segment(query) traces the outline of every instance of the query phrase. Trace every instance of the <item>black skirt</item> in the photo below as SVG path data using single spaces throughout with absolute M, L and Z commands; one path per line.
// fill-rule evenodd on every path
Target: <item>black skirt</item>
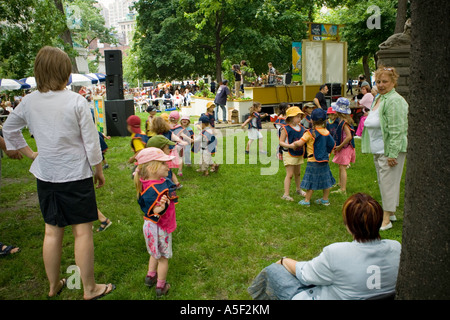
M 98 216 L 93 178 L 87 178 L 87 179 L 62 183 L 54 183 L 42 181 L 37 178 L 37 188 L 40 207 L 45 223 L 55 226 L 62 227 L 70 225 L 92 222 L 98 220 Z

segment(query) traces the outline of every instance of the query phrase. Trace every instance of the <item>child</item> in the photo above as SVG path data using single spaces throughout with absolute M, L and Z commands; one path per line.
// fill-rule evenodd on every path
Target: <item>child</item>
M 165 154 L 170 155 L 171 151 L 170 147 L 176 145 L 176 143 L 166 138 L 165 136 L 161 135 L 155 135 L 154 137 L 147 142 L 147 148 L 152 147 L 154 147 L 162 150 Z M 174 175 L 171 169 L 169 167 L 169 172 L 167 178 L 167 179 L 171 181 L 175 188 L 176 190 L 177 186 L 178 180 L 175 180 L 176 182 L 175 184 L 174 180 Z
M 170 284 L 166 282 L 168 270 L 168 261 L 172 256 L 172 232 L 177 228 L 175 206 L 177 199 L 175 192 L 170 190 L 170 182 L 166 180 L 169 170 L 167 162 L 173 159 L 173 157 L 165 154 L 161 149 L 150 147 L 143 150 L 136 156 L 137 166 L 136 173 L 134 179 L 139 205 L 144 214 L 143 232 L 146 243 L 147 250 L 150 255 L 148 270 L 145 280 L 145 284 L 150 287 L 156 284 L 156 291 L 157 297 L 167 294 L 170 288 Z
M 204 176 L 209 176 L 209 168 L 211 168 L 211 172 L 217 172 L 220 165 L 213 163 L 212 156 L 215 152 L 215 148 L 217 144 L 216 136 L 215 138 L 212 128 L 210 128 L 210 120 L 208 116 L 202 115 L 199 119 L 199 124 L 201 127 L 201 133 L 195 138 L 194 143 L 194 147 L 193 149 L 195 153 L 201 152 L 200 167 L 197 171 L 202 172 Z
M 109 164 L 107 162 L 105 158 L 105 154 L 108 148 L 108 146 L 105 141 L 105 139 L 111 140 L 110 139 L 112 138 L 109 136 L 107 136 L 102 133 L 103 132 L 98 131 L 99 135 L 100 147 L 101 147 L 102 155 L 102 159 L 103 169 L 105 169 L 109 168 Z
M 341 97 L 332 105 L 333 111 L 336 111 L 338 117 L 337 121 L 338 123 L 336 130 L 336 147 L 334 151 L 335 155 L 332 161 L 339 165 L 339 183 L 340 189 L 332 192 L 335 193 L 339 193 L 346 194 L 347 172 L 346 173 L 347 168 L 350 164 L 355 162 L 355 158 L 354 127 L 354 122 L 350 115 L 351 111 L 349 107 L 350 103 L 348 99 Z
M 328 162 L 329 160 L 329 155 L 336 145 L 329 132 L 325 127 L 326 113 L 322 108 L 312 110 L 311 117 L 313 128 L 304 133 L 301 139 L 291 144 L 289 147 L 294 149 L 302 146 L 306 144 L 307 148 L 308 160 L 306 169 L 300 186 L 308 191 L 306 191 L 305 199 L 298 203 L 303 206 L 309 206 L 312 194 L 314 190 L 323 190 L 323 197 L 315 201 L 316 204 L 330 205 L 328 198 L 330 192 L 330 188 L 335 184 L 335 180 L 331 173 Z
M 192 142 L 194 138 L 194 132 L 192 128 L 190 126 L 190 117 L 188 116 L 182 116 L 180 122 L 180 123 L 183 128 L 183 133 L 190 138 Z M 191 164 L 191 155 L 190 157 L 191 150 L 190 146 L 184 146 L 180 154 L 182 158 L 181 160 L 188 166 L 192 165 Z M 191 143 L 191 148 L 193 144 L 194 143 Z
M 338 121 L 336 121 L 337 117 L 336 111 L 334 111 L 332 107 L 335 103 L 332 103 L 330 107 L 327 109 L 327 116 L 328 118 L 326 122 L 326 127 L 335 141 L 337 141 L 336 134 L 336 130 L 338 125 Z
M 311 115 L 312 111 L 318 107 L 313 103 L 305 103 L 302 108 L 302 110 L 305 115 L 301 122 L 301 125 L 307 130 L 312 128 Z
M 304 114 L 299 107 L 289 107 L 286 112 L 286 124 L 281 128 L 280 139 L 280 146 L 288 149 L 283 153 L 283 160 L 286 170 L 286 174 L 284 182 L 284 193 L 281 198 L 288 201 L 295 201 L 289 194 L 292 177 L 294 177 L 295 181 L 297 194 L 305 196 L 305 192 L 300 187 L 300 182 L 301 164 L 303 163 L 304 155 L 304 147 L 295 150 L 288 147 L 296 141 L 300 140 L 306 130 L 300 125 L 300 123 Z
M 136 155 L 143 149 L 145 148 L 148 140 L 148 136 L 141 130 L 141 120 L 137 115 L 132 115 L 127 118 L 127 128 L 131 135 L 131 147 L 135 155 L 129 158 L 129 163 L 134 163 Z
M 284 102 L 279 105 L 279 113 L 274 125 L 278 132 L 278 136 L 280 139 L 281 129 L 285 124 L 286 126 L 286 111 L 290 106 L 290 105 Z M 277 157 L 279 160 L 283 160 L 283 147 L 279 146 L 277 152 Z
M 214 115 L 215 104 L 211 101 L 207 103 L 206 108 L 206 113 L 202 113 L 201 116 L 205 115 L 208 117 L 210 125 L 213 128 L 215 128 L 215 113 Z M 200 129 L 201 129 L 201 126 L 196 126 Z
M 178 176 L 182 176 L 182 167 L 183 163 L 180 155 L 184 147 L 188 145 L 192 142 L 190 137 L 184 134 L 184 128 L 178 123 L 180 116 L 178 111 L 172 111 L 169 115 L 169 124 L 171 128 L 170 131 L 179 138 L 185 140 L 183 141 L 187 143 L 185 145 L 181 145 L 177 144 L 176 146 L 172 148 L 172 155 L 176 157 L 176 166 L 174 163 L 173 167 L 169 162 L 169 168 L 178 168 Z
M 184 145 L 189 144 L 184 141 L 171 131 L 170 124 L 162 117 L 155 117 L 152 123 L 152 128 L 156 135 L 163 135 L 168 139 L 174 142 Z M 178 160 L 175 156 L 172 161 L 169 163 L 169 167 L 174 168 L 178 168 Z M 183 186 L 179 182 L 176 176 L 174 174 L 173 178 L 173 182 L 177 185 L 177 188 L 181 188 Z M 171 145 L 170 148 L 171 154 L 175 146 L 176 145 Z
M 370 111 L 370 109 L 366 107 L 364 107 L 363 110 L 363 115 L 360 119 L 357 129 L 355 134 L 356 134 L 355 138 L 361 138 L 364 127 L 364 123 Z
M 243 129 L 248 123 L 248 141 L 245 152 L 248 155 L 250 147 L 254 140 L 259 140 L 259 148 L 261 154 L 266 154 L 267 152 L 263 150 L 263 136 L 260 131 L 262 128 L 261 119 L 267 116 L 267 113 L 263 114 L 260 114 L 261 110 L 261 103 L 255 101 L 252 106 L 249 110 L 250 111 L 250 115 L 248 118 L 241 126 Z
M 148 118 L 146 119 L 145 126 L 145 132 L 146 134 L 149 138 L 155 135 L 155 134 L 152 130 L 151 126 L 152 122 L 155 117 L 157 112 L 157 108 L 154 106 L 149 106 L 146 110 L 149 114 Z

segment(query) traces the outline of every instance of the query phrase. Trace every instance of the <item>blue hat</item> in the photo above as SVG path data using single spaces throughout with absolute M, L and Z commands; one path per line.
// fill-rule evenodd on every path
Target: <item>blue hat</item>
M 204 123 L 209 123 L 210 121 L 209 117 L 205 115 L 201 115 L 199 119 L 199 122 Z
M 350 106 L 350 102 L 347 98 L 341 97 L 337 99 L 336 103 L 331 105 L 332 109 L 337 112 L 345 114 L 351 114 Z
M 313 110 L 311 114 L 311 120 L 313 121 L 326 120 L 327 115 L 326 111 L 321 108 L 317 108 Z

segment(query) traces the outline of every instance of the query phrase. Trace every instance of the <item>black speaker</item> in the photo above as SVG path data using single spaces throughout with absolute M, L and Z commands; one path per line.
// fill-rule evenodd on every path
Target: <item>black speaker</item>
M 105 110 L 106 126 L 107 134 L 110 136 L 129 136 L 131 133 L 127 129 L 127 118 L 132 115 L 134 115 L 134 100 L 130 99 L 128 100 L 105 100 Z
M 290 73 L 286 73 L 285 76 L 285 83 L 286 85 L 291 84 L 292 78 L 292 74 Z
M 105 88 L 106 86 L 106 96 L 107 100 L 123 100 L 124 98 L 123 82 L 123 78 L 122 75 L 106 75 Z
M 121 75 L 123 74 L 122 63 L 122 51 L 120 50 L 106 50 L 104 51 L 105 59 L 105 70 L 107 75 Z

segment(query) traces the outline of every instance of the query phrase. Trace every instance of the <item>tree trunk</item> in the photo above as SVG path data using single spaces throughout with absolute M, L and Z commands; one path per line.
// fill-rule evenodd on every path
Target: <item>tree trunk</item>
M 67 25 L 65 30 L 60 36 L 64 42 L 68 44 L 72 49 L 73 47 L 73 42 L 72 40 L 70 31 Z M 63 5 L 62 0 L 54 0 L 55 5 L 57 9 L 61 12 L 64 17 L 66 17 Z M 70 56 L 70 57 L 72 64 L 72 73 L 78 73 L 78 69 L 77 65 L 76 60 L 75 58 Z
M 404 25 L 407 19 L 407 8 L 408 0 L 398 0 L 397 14 L 396 19 L 396 24 L 395 28 L 394 33 L 402 33 L 404 30 Z
M 372 86 L 371 75 L 368 61 L 369 59 L 369 58 L 366 54 L 362 59 L 362 63 L 365 77 L 367 81 L 370 85 L 371 88 Z
M 411 47 L 410 99 L 408 122 L 408 161 L 406 171 L 404 217 L 401 258 L 396 291 L 396 299 L 439 299 L 446 300 L 450 298 L 450 217 L 449 213 L 450 203 L 449 189 L 450 173 L 450 156 L 448 144 L 450 140 L 450 127 L 447 122 L 450 117 L 450 98 L 448 91 L 450 80 L 450 46 L 436 30 L 450 30 L 450 22 L 447 15 L 450 10 L 450 2 L 446 0 L 436 0 L 424 1 L 412 0 L 411 5 L 412 42 Z

